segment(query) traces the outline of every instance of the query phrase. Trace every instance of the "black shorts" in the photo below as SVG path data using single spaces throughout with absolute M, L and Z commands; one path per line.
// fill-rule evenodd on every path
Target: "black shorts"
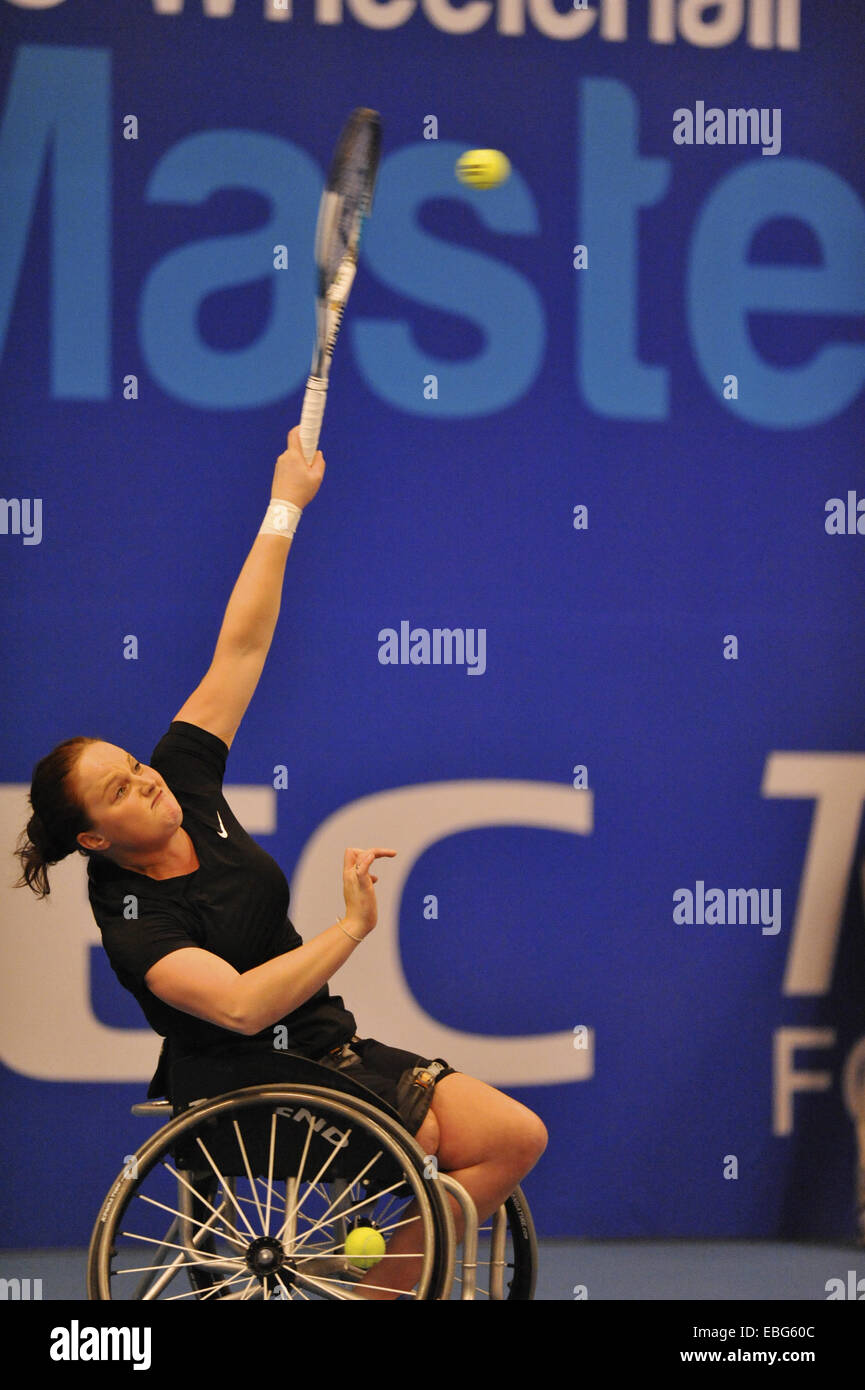
M 167 1092 L 176 1110 L 185 1108 L 195 1100 L 226 1093 L 232 1090 L 278 1081 L 327 1084 L 319 1074 L 307 1075 L 303 1063 L 310 1060 L 365 1087 L 374 1105 L 376 1096 L 395 1112 L 412 1137 L 417 1133 L 429 1109 L 436 1083 L 456 1070 L 441 1058 L 430 1059 L 374 1040 L 355 1038 L 314 1059 L 266 1046 L 236 1048 L 227 1044 L 193 1055 L 173 1056 L 166 1066 Z
M 355 1036 L 350 1043 L 319 1059 L 320 1063 L 332 1066 L 358 1081 L 386 1101 L 401 1117 L 404 1126 L 414 1137 L 425 1118 L 432 1100 L 435 1084 L 456 1071 L 442 1058 L 431 1059 L 384 1044 L 373 1038 L 362 1039 Z

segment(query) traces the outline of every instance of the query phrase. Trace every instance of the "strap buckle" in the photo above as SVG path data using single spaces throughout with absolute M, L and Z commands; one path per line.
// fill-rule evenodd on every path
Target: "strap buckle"
M 331 1049 L 319 1060 L 324 1064 L 340 1071 L 361 1061 L 360 1057 L 353 1050 L 350 1044 L 344 1043 Z
M 434 1085 L 439 1075 L 445 1068 L 442 1063 L 434 1062 L 428 1067 L 416 1067 L 413 1072 L 412 1079 L 412 1083 L 423 1089 L 427 1089 Z

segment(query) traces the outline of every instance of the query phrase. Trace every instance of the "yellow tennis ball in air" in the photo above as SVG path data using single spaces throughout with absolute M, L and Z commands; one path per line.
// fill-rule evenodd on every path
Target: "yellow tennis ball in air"
M 386 1250 L 386 1243 L 380 1232 L 372 1226 L 358 1226 L 347 1235 L 345 1243 L 345 1253 L 350 1263 L 358 1270 L 369 1270 L 379 1263 Z
M 474 149 L 463 154 L 456 163 L 456 173 L 459 180 L 465 184 L 481 189 L 489 189 L 500 185 L 509 177 L 511 167 L 509 159 L 501 151 L 493 149 Z

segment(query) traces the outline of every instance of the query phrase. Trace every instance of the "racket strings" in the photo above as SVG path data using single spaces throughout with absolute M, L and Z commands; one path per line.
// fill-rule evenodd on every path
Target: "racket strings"
M 328 175 L 327 190 L 334 202 L 331 214 L 323 220 L 320 229 L 320 243 L 316 249 L 316 260 L 325 285 L 331 283 L 343 259 L 351 252 L 356 251 L 364 218 L 370 210 L 380 153 L 380 123 L 376 112 L 364 111 L 353 116 L 336 152 Z

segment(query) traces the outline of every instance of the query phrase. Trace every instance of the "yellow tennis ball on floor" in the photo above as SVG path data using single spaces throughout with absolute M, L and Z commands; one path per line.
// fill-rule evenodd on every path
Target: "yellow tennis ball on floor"
M 511 169 L 510 162 L 505 154 L 496 149 L 475 149 L 466 152 L 458 160 L 455 167 L 457 176 L 462 183 L 481 189 L 489 189 L 500 185 L 508 178 Z
M 350 1263 L 359 1270 L 367 1270 L 377 1266 L 386 1250 L 386 1243 L 380 1232 L 372 1226 L 358 1226 L 348 1234 L 345 1243 L 345 1253 Z

